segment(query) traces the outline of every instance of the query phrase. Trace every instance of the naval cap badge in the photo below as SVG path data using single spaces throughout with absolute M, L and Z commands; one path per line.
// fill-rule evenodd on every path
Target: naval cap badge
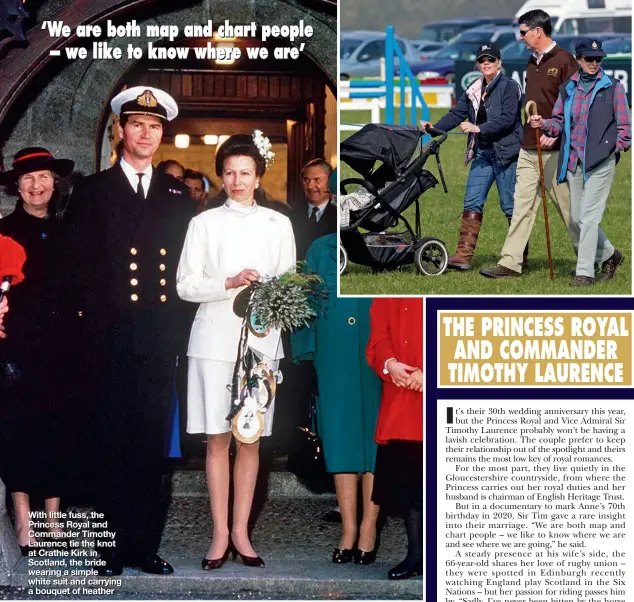
M 592 42 L 592 46 L 594 49 L 598 48 L 598 45 L 596 41 L 594 41 Z
M 158 102 L 152 91 L 147 89 L 137 97 L 137 101 L 140 106 L 146 107 L 150 107 L 152 108 L 157 106 Z

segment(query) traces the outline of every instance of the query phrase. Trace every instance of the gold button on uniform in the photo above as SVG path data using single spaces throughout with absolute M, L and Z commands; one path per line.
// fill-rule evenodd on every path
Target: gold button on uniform
M 160 281 L 159 281 L 161 286 L 166 286 L 166 280 L 164 279 L 160 279 Z
M 163 295 L 160 296 L 161 303 L 162 302 L 166 302 L 167 298 L 167 296 L 163 294 Z
M 161 248 L 159 252 L 161 254 L 159 255 L 165 256 L 167 252 L 166 249 L 162 248 Z
M 134 278 L 132 280 L 131 278 L 130 284 L 133 286 L 137 286 L 138 284 L 138 279 Z
M 130 251 L 131 255 L 137 255 L 138 252 L 136 248 L 131 248 Z
M 165 271 L 166 267 L 166 265 L 162 263 L 160 265 L 159 263 L 159 268 L 161 271 Z
M 131 296 L 131 300 L 134 302 L 138 301 L 139 297 L 137 294 L 132 294 Z
M 130 266 L 130 270 L 135 271 L 138 269 L 138 265 L 135 263 L 131 263 Z
M 349 325 L 353 326 L 356 322 L 356 319 L 353 317 L 349 317 L 347 321 Z

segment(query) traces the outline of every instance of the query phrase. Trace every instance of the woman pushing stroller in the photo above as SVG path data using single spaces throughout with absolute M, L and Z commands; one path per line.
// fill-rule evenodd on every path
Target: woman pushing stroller
M 448 266 L 455 269 L 470 270 L 473 256 L 482 222 L 483 208 L 489 191 L 494 181 L 499 192 L 501 209 L 510 222 L 513 211 L 516 166 L 522 139 L 521 108 L 521 90 L 516 82 L 502 73 L 502 63 L 499 47 L 492 43 L 486 43 L 477 50 L 476 65 L 482 75 L 469 86 L 453 108 L 432 127 L 440 130 L 449 131 L 460 125 L 460 129 L 468 135 L 465 165 L 471 162 L 464 198 L 464 207 L 458 243 L 455 253 L 449 257 Z M 423 131 L 433 125 L 429 122 L 422 122 Z

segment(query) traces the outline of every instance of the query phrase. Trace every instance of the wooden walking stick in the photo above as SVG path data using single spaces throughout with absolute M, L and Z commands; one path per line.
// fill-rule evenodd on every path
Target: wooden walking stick
M 542 155 L 540 137 L 541 139 L 541 128 L 536 128 L 536 143 L 540 175 L 545 227 L 545 231 L 547 247 L 548 260 L 550 276 L 550 280 L 554 280 L 554 275 L 551 248 L 547 204 Z M 535 115 L 537 114 L 537 109 L 536 102 L 531 100 L 526 103 L 525 111 L 528 116 Z

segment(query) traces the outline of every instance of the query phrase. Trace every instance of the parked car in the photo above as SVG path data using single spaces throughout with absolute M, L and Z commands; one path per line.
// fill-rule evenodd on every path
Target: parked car
M 531 55 L 532 51 L 526 47 L 525 43 L 521 40 L 517 40 L 508 44 L 501 48 L 501 54 L 502 60 L 528 60 Z
M 409 65 L 414 74 L 418 76 L 420 82 L 427 82 L 432 79 L 436 83 L 443 80 L 449 84 L 454 84 L 455 66 L 455 60 L 475 60 L 476 51 L 483 44 L 487 42 L 496 42 L 500 47 L 516 39 L 517 33 L 517 27 L 501 26 L 493 26 L 489 25 L 472 28 L 461 33 L 450 43 L 428 60 L 418 62 Z
M 631 55 L 632 47 L 632 41 L 631 37 L 620 38 L 610 39 L 603 41 L 602 46 L 607 55 Z
M 538 8 L 546 11 L 551 17 L 553 28 L 553 32 L 562 34 L 579 35 L 587 34 L 592 35 L 597 32 L 611 32 L 625 34 L 632 32 L 632 0 L 528 0 L 516 11 L 515 20 L 527 11 Z
M 528 60 L 532 52 L 525 45 L 523 41 L 519 40 L 506 45 L 501 50 L 502 60 Z M 561 47 L 574 55 L 575 53 L 575 47 L 578 42 L 583 39 L 587 39 L 588 35 L 566 35 L 554 34 L 553 38 L 557 43 Z M 616 34 L 610 33 L 593 34 L 593 36 L 602 41 L 605 50 L 605 45 L 610 40 L 615 42 L 623 39 Z M 631 52 L 631 38 L 629 47 Z M 612 53 L 606 49 L 606 53 Z
M 431 42 L 427 40 L 410 40 L 411 44 L 417 51 L 421 60 L 425 60 L 433 56 L 441 49 L 446 45 L 439 42 Z
M 371 77 L 380 75 L 380 59 L 385 56 L 385 32 L 369 31 L 350 31 L 341 33 L 340 40 L 340 79 L 348 79 L 352 77 Z M 415 63 L 419 61 L 419 54 L 409 41 L 397 36 L 396 40 L 408 63 Z
M 492 17 L 476 17 L 472 18 L 458 19 L 428 23 L 423 26 L 418 36 L 418 39 L 440 42 L 447 42 L 463 31 L 481 25 L 493 24 L 498 25 L 512 25 L 512 19 Z
M 517 26 L 500 26 L 489 25 L 485 26 L 480 26 L 466 30 L 461 33 L 452 40 L 452 43 L 467 42 L 477 42 L 481 44 L 488 42 L 496 43 L 500 48 L 515 40 L 519 37 Z
M 426 80 L 434 80 L 434 84 L 439 81 L 449 84 L 453 84 L 455 77 L 455 64 L 456 60 L 462 60 L 475 61 L 477 49 L 481 46 L 482 42 L 454 42 L 437 52 L 435 56 L 428 60 L 410 64 L 411 71 L 418 77 L 420 82 L 430 83 Z

